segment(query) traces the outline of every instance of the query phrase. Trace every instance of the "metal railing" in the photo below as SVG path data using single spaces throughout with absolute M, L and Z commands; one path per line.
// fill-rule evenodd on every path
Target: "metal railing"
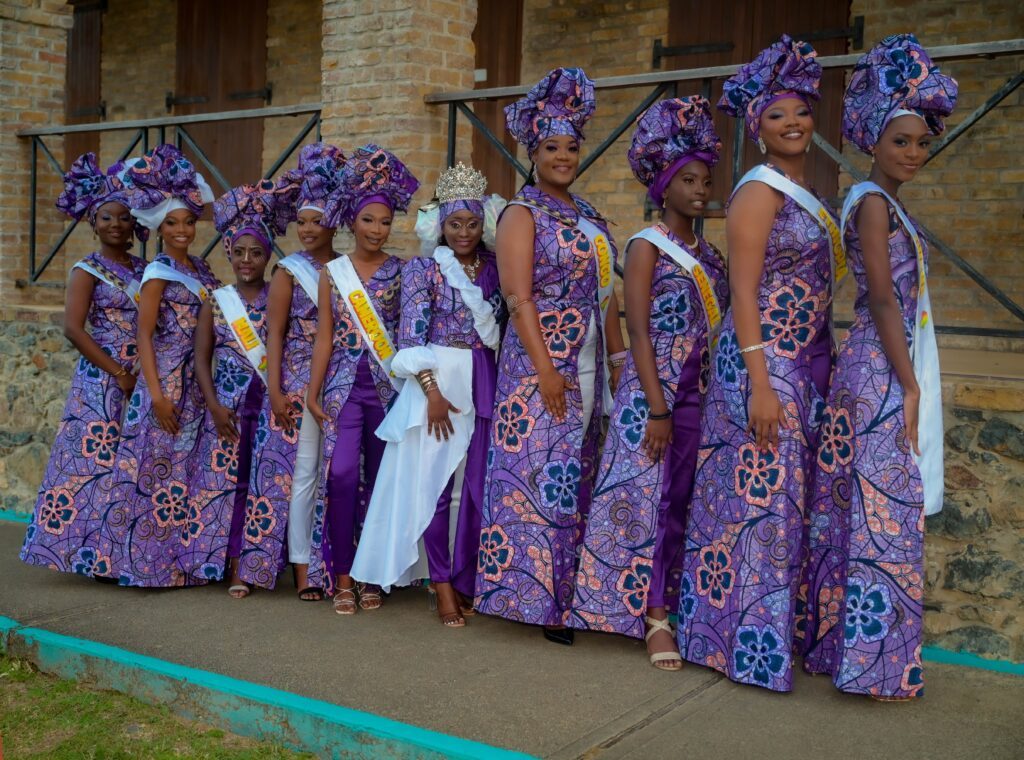
M 319 141 L 321 122 L 321 105 L 316 103 L 179 116 L 46 127 L 19 131 L 16 136 L 31 141 L 29 244 L 29 269 L 27 279 L 16 280 L 17 287 L 38 286 L 63 287 L 63 283 L 39 282 L 41 277 L 79 224 L 73 219 L 41 259 L 37 255 L 38 186 L 41 155 L 58 178 L 62 178 L 65 170 L 47 145 L 45 138 L 76 134 L 120 131 L 129 133 L 129 137 L 116 160 L 123 160 L 138 148 L 143 153 L 155 146 L 170 141 L 180 149 L 188 149 L 197 161 L 199 169 L 225 188 L 232 187 L 189 130 L 192 125 L 249 119 L 263 119 L 309 115 L 307 119 L 289 143 L 261 176 L 269 179 L 289 160 L 296 150 L 312 132 Z M 206 258 L 222 237 L 217 232 L 201 255 Z M 141 245 L 141 255 L 147 258 L 147 243 Z M 284 254 L 275 243 L 274 248 L 279 256 Z
M 734 64 L 595 79 L 596 90 L 654 87 L 637 105 L 581 163 L 578 174 L 583 174 L 626 132 L 649 106 L 665 95 L 675 97 L 678 82 L 701 80 L 701 94 L 711 100 L 713 81 L 731 77 L 740 64 Z M 516 86 L 427 94 L 424 99 L 427 104 L 448 106 L 447 158 L 449 167 L 455 163 L 457 121 L 460 115 L 485 137 L 521 177 L 528 178 L 529 171 L 479 117 L 474 114 L 468 103 L 510 98 L 525 95 L 530 86 Z M 988 327 L 936 326 L 938 333 L 995 337 L 1024 338 L 1024 307 L 928 228 L 920 225 L 920 230 L 931 245 L 1022 324 L 1020 328 L 1007 329 Z M 937 62 L 1024 54 L 1024 38 L 998 41 L 928 48 L 931 58 Z M 1024 71 L 1019 71 L 1002 84 L 988 99 L 933 146 L 928 162 L 942 153 L 994 108 L 1024 84 Z M 813 143 L 858 182 L 865 178 L 840 151 L 816 132 Z M 737 182 L 743 171 L 743 126 L 738 123 L 733 131 L 732 186 Z M 845 55 L 824 56 L 817 58 L 824 69 L 852 68 L 863 53 Z

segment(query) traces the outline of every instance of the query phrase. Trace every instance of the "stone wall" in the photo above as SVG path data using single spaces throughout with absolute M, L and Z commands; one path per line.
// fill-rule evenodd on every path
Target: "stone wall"
M 1020 382 L 979 381 L 944 377 L 946 499 L 942 512 L 926 520 L 927 539 L 926 552 L 927 583 L 925 624 L 927 641 L 943 648 L 966 651 L 997 658 L 1024 662 L 1024 461 L 1024 385 Z

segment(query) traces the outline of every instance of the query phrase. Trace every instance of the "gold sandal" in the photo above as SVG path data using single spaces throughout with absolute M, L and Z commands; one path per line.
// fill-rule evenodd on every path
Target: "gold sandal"
M 339 588 L 333 598 L 333 608 L 336 614 L 341 615 L 353 615 L 357 612 L 356 599 L 356 587 L 350 587 L 348 588 Z

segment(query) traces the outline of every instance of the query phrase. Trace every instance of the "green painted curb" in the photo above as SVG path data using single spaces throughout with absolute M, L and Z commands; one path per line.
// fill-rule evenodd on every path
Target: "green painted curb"
M 79 680 L 130 695 L 149 703 L 167 705 L 172 711 L 189 719 L 220 725 L 237 734 L 275 742 L 324 757 L 409 758 L 420 760 L 443 758 L 525 760 L 531 756 L 424 729 L 367 713 L 244 681 L 156 659 L 114 647 L 38 629 L 21 627 L 10 618 L 0 618 L 0 629 L 10 654 L 30 660 L 41 670 L 67 679 Z
M 31 514 L 27 514 L 12 512 L 14 511 L 0 509 L 0 520 L 4 521 L 22 523 L 26 524 L 30 523 L 32 518 Z
M 981 669 L 1020 676 L 1024 676 L 1024 663 L 1016 663 L 1008 661 L 988 659 L 972 653 L 964 652 L 956 652 L 936 647 L 924 646 L 922 650 L 922 658 L 928 661 L 943 664 L 948 664 Z

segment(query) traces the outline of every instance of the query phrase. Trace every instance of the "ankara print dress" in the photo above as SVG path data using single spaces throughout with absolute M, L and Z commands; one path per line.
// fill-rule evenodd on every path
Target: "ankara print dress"
M 807 555 L 805 513 L 815 462 L 818 433 L 831 363 L 831 254 L 826 233 L 816 220 L 791 198 L 787 196 L 771 227 L 758 296 L 765 356 L 770 382 L 785 411 L 789 427 L 779 431 L 779 446 L 776 450 L 760 451 L 747 431 L 750 382 L 737 340 L 732 309 L 726 313 L 711 364 L 711 375 L 702 418 L 697 468 L 689 516 L 679 607 L 678 641 L 683 659 L 719 670 L 733 680 L 784 692 L 791 689 L 793 644 L 802 636 L 803 597 L 799 591 Z
M 182 568 L 197 581 L 221 580 L 225 574 L 229 556 L 238 556 L 241 547 L 239 539 L 246 531 L 255 532 L 256 527 L 244 523 L 256 419 L 261 411 L 265 390 L 264 382 L 252 366 L 216 299 L 211 297 L 213 321 L 213 382 L 218 402 L 236 414 L 239 441 L 224 440 L 218 433 L 214 418 L 206 409 L 189 497 L 190 504 L 200 511 L 199 520 L 204 529 L 188 545 L 181 562 Z M 266 284 L 255 300 L 250 303 L 239 293 L 253 327 L 265 343 L 268 288 Z
M 163 395 L 172 402 L 178 414 L 179 433 L 173 436 L 160 428 L 152 411 L 152 397 L 145 379 L 141 375 L 126 410 L 121 443 L 115 462 L 111 499 L 104 518 L 102 549 L 112 562 L 109 574 L 123 585 L 164 588 L 199 583 L 182 570 L 179 560 L 204 529 L 199 506 L 190 501 L 189 487 L 195 467 L 199 437 L 206 408 L 195 377 L 193 339 L 202 300 L 182 283 L 166 280 L 152 341 Z M 195 270 L 161 254 L 154 260 L 199 281 L 209 293 L 220 284 L 206 262 L 198 257 L 189 257 Z
M 812 505 L 809 511 L 811 554 L 805 670 L 831 674 L 837 687 L 843 691 L 889 697 L 912 697 L 922 694 L 921 636 L 922 632 L 924 509 L 921 475 L 905 440 L 902 385 L 887 357 L 869 309 L 869 294 L 854 210 L 844 232 L 850 266 L 858 284 L 854 323 L 841 345 L 822 424 Z M 895 291 L 909 344 L 914 334 L 918 289 L 916 252 L 910 235 L 890 208 L 889 258 Z
M 365 355 L 383 411 L 387 411 L 398 394 L 387 373 L 367 349 L 365 341 L 356 322 L 333 277 L 328 273 L 331 290 L 331 307 L 334 326 L 331 356 L 321 394 L 321 406 L 329 421 L 322 425 L 322 454 L 316 504 L 313 516 L 313 531 L 309 566 L 308 587 L 325 589 L 327 596 L 334 593 L 334 577 L 331 546 L 328 479 L 331 461 L 338 438 L 338 430 L 335 423 L 353 388 L 358 367 Z M 395 335 L 400 317 L 403 261 L 392 254 L 363 286 L 390 337 Z M 362 478 L 359 488 L 357 521 L 361 524 L 374 483 Z M 360 456 L 361 441 L 345 441 L 354 457 Z
M 287 328 L 283 343 L 280 387 L 291 403 L 293 428 L 288 432 L 276 422 L 272 413 L 269 393 L 265 394 L 253 444 L 252 460 L 239 568 L 239 576 L 244 583 L 268 589 L 275 587 L 277 577 L 286 565 L 287 526 L 299 432 L 303 421 L 306 391 L 310 378 L 311 361 L 318 320 L 318 307 L 315 299 L 310 298 L 297 279 L 292 277 L 293 288 Z M 305 257 L 319 274 L 324 266 L 304 251 L 294 255 Z M 290 271 L 281 267 L 290 277 Z
M 27 530 L 19 558 L 26 563 L 89 576 L 97 569 L 102 573 L 109 571 L 109 557 L 98 551 L 103 510 L 108 500 L 113 464 L 119 443 L 126 397 L 113 376 L 98 368 L 82 356 L 77 362 L 67 400 L 40 488 L 31 523 Z M 90 335 L 102 350 L 123 366 L 130 368 L 137 359 L 136 342 L 137 306 L 122 288 L 96 278 L 87 318 Z M 114 283 L 140 282 L 147 262 L 133 256 L 127 265 L 114 263 L 95 251 L 83 259 L 84 264 L 104 273 Z
M 648 606 L 665 606 L 674 613 L 677 608 L 687 512 L 695 467 L 700 408 L 708 369 L 708 325 L 703 303 L 694 279 L 666 253 L 659 251 L 653 274 L 649 331 L 665 404 L 672 411 L 674 436 L 662 463 L 652 462 L 642 448 L 650 406 L 644 393 L 632 354 L 627 357 L 610 416 L 610 426 L 600 461 L 589 518 L 583 540 L 573 608 L 572 627 L 614 632 L 642 639 L 645 632 L 644 617 Z M 728 304 L 728 282 L 723 258 L 715 248 L 701 238 L 694 255 L 710 278 L 721 310 Z M 655 228 L 678 245 L 686 245 L 664 225 Z M 661 577 L 651 575 L 656 568 Z
M 497 388 L 485 487 L 475 606 L 481 612 L 531 624 L 555 626 L 567 623 L 573 594 L 578 545 L 590 503 L 603 402 L 604 326 L 598 304 L 598 276 L 595 246 L 577 226 L 577 209 L 528 185 L 513 200 L 530 204 L 535 230 L 532 298 L 539 315 L 542 336 L 555 368 L 575 386 L 566 390 L 566 416 L 560 424 L 547 412 L 540 393 L 537 372 L 519 337 L 516 319 L 510 320 L 499 358 Z M 579 358 L 591 324 L 597 331 L 595 397 L 589 428 L 583 429 L 584 410 L 579 385 Z M 573 196 L 579 211 L 608 235 L 606 223 L 586 202 Z

